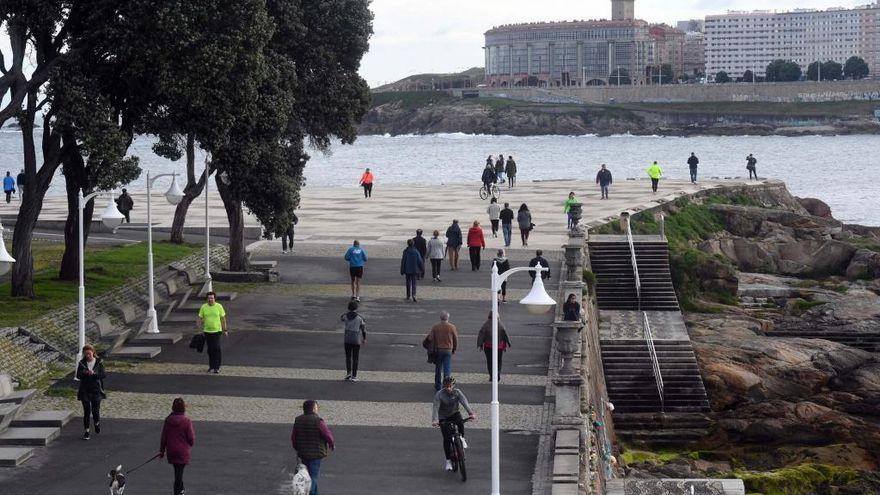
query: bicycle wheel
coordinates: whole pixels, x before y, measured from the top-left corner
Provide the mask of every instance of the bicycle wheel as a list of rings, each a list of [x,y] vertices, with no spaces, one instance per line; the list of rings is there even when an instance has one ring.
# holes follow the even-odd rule
[[[493,185],[492,188],[491,192],[493,197],[500,198],[500,190],[497,185]]]
[[[461,442],[460,437],[456,436],[454,443],[454,447],[456,454],[458,467],[461,478],[464,483],[467,479],[467,474],[465,460],[465,451]]]
[[[484,186],[480,188],[479,193],[480,198],[483,200],[487,199],[489,195],[489,191],[487,190],[485,186]]]

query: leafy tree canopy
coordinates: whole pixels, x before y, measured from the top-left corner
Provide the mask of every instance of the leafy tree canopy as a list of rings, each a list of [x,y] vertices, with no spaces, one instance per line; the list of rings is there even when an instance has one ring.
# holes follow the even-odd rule
[[[844,75],[848,79],[862,79],[868,76],[869,72],[869,68],[866,62],[861,57],[855,56],[851,56],[846,61],[843,68]]]

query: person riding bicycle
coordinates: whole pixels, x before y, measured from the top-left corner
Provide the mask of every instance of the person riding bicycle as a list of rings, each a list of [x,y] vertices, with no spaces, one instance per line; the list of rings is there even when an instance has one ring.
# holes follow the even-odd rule
[[[497,178],[496,174],[494,170],[491,165],[487,163],[487,164],[483,171],[481,179],[484,187],[487,192],[491,192],[492,185],[496,182]]]
[[[460,434],[463,448],[468,448],[464,436],[464,421],[459,410],[460,406],[464,407],[471,420],[476,419],[476,414],[471,408],[466,397],[461,390],[455,388],[455,378],[449,375],[443,379],[443,388],[436,393],[433,400],[432,417],[432,425],[435,427],[439,426],[443,437],[443,446],[446,459],[445,470],[449,471],[453,470],[452,461],[452,443],[453,437],[452,424],[456,425]]]

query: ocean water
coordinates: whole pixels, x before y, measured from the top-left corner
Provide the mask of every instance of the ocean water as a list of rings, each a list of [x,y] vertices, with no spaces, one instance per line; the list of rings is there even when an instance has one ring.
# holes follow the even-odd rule
[[[645,168],[655,159],[661,164],[667,178],[688,179],[687,159],[692,151],[700,158],[700,176],[747,176],[744,157],[751,152],[758,160],[757,168],[760,175],[785,181],[794,195],[820,198],[829,204],[835,217],[845,222],[879,226],[880,219],[880,135],[782,137],[778,136],[695,137],[621,136],[539,136],[525,137],[453,134],[432,135],[362,136],[352,145],[335,144],[327,155],[312,149],[306,172],[307,186],[355,187],[363,169],[368,166],[375,172],[377,189],[384,183],[434,185],[445,183],[478,182],[487,155],[513,155],[517,163],[519,180],[593,178],[600,164],[605,163],[617,179],[643,177]],[[136,140],[129,152],[141,159],[142,168],[157,173],[183,171],[182,162],[171,162],[155,155],[151,151],[152,139],[143,137]],[[0,130],[0,173],[21,169],[21,136],[16,130]],[[63,179],[59,172],[49,194],[64,194]],[[128,187],[144,188],[143,176]]]

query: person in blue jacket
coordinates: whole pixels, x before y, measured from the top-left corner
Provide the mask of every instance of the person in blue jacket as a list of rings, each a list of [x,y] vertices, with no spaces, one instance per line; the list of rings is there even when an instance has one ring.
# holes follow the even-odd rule
[[[15,180],[7,170],[6,175],[3,179],[3,187],[5,195],[6,202],[9,203],[11,202],[11,197],[15,192]]]
[[[418,302],[416,297],[417,281],[422,275],[424,271],[424,261],[420,253],[414,246],[414,241],[410,238],[407,242],[407,248],[403,251],[401,261],[400,274],[405,276],[406,288],[406,298],[408,301],[411,297],[413,302]]]
[[[358,240],[354,240],[352,245],[345,253],[344,258],[349,264],[349,269],[351,280],[351,299],[360,302],[360,286],[365,264],[368,259],[367,252],[361,248]]]
[[[446,245],[449,264],[452,271],[458,270],[459,252],[463,242],[462,232],[457,219],[454,219],[452,225],[447,229],[445,234],[447,241]]]

